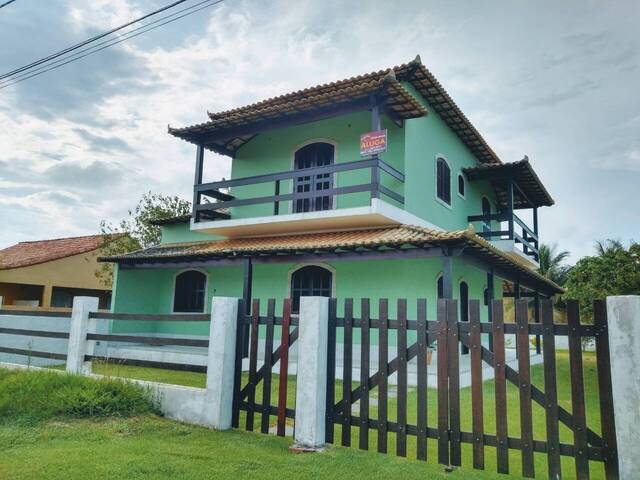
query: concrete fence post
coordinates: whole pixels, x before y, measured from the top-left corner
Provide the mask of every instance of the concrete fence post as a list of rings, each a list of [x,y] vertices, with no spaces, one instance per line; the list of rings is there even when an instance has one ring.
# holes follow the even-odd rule
[[[328,328],[328,297],[301,297],[300,303],[296,393],[295,430],[295,443],[294,448],[315,449],[321,449],[325,442],[325,424],[326,402]]]
[[[2,309],[3,302],[3,298],[1,295],[0,297],[0,309]]]
[[[638,445],[640,445],[640,401],[640,296],[613,296],[607,298],[608,333],[610,350],[612,388],[620,480],[629,480],[637,478],[640,467],[640,455],[638,455]]]
[[[231,428],[233,401],[233,394],[235,367],[236,336],[238,316],[238,298],[226,297],[213,297],[212,302],[207,367],[206,388],[206,423],[219,430],[226,430]]]
[[[90,328],[89,313],[97,311],[99,299],[95,297],[74,297],[70,325],[66,367],[66,371],[72,373],[87,374],[91,374],[91,362],[85,362],[84,358],[86,354],[91,354],[86,337],[88,332],[96,328]],[[92,323],[95,325],[95,319]]]

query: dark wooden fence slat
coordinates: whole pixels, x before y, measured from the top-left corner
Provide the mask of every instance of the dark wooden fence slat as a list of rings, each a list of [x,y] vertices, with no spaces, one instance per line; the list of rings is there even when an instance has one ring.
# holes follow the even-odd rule
[[[447,341],[447,305],[445,299],[438,299],[437,308],[437,365],[438,403],[437,407],[438,417],[438,463],[445,465],[449,465],[449,410],[448,401],[449,399],[448,390]]]
[[[596,356],[599,390],[601,423],[602,427],[602,446],[606,477],[610,480],[619,478],[617,448],[611,378],[610,351],[608,333],[608,321],[605,301],[597,300],[594,304],[594,321],[597,332],[595,339]]]
[[[286,412],[287,404],[288,382],[289,345],[289,335],[291,315],[291,298],[286,298],[283,303],[283,313],[281,331],[281,349],[279,374],[278,397],[277,432],[277,436],[285,436],[286,430]]]
[[[553,311],[553,300],[542,300],[540,303],[540,312],[543,328],[543,350],[545,397],[546,429],[547,435],[547,453],[548,475],[550,479],[562,478],[559,444],[559,423],[558,410],[557,387],[556,358]]]
[[[497,452],[497,469],[498,473],[509,473],[508,435],[507,418],[506,372],[505,365],[505,352],[504,329],[503,305],[501,300],[494,300],[492,306],[493,328],[493,339],[494,359],[496,424]]]
[[[571,389],[573,424],[575,461],[577,478],[583,479],[589,478],[588,449],[586,430],[586,417],[584,387],[582,352],[582,344],[579,330],[580,320],[579,303],[575,300],[567,300],[567,317],[569,329],[569,358],[571,378]]]
[[[471,381],[472,403],[472,422],[473,444],[473,467],[477,469],[484,469],[484,421],[482,360],[481,330],[480,319],[480,302],[472,299],[469,303],[469,313],[470,329],[469,342],[471,361]]]
[[[533,429],[530,368],[530,349],[528,323],[528,301],[523,299],[518,299],[515,306],[517,328],[516,341],[518,349],[519,396],[520,412],[521,448],[522,472],[522,476],[531,478],[535,476],[533,448]]]
[[[256,382],[257,384],[256,375],[257,368],[258,346],[259,316],[260,303],[259,299],[254,299],[252,307],[252,319],[250,337],[249,368],[248,393],[247,402],[248,405],[246,415],[246,430],[253,431],[254,421]]]
[[[246,311],[245,299],[240,299],[238,303],[238,311],[236,327],[236,347],[234,367],[234,381],[232,417],[232,428],[239,428],[239,419],[241,395],[242,367],[242,363],[244,339],[243,319]]]
[[[398,299],[397,306],[397,314],[399,324],[397,334],[398,363],[397,386],[397,418],[398,430],[396,436],[396,452],[398,456],[406,457],[406,451],[407,404],[407,303],[406,299]]]
[[[352,373],[353,333],[352,329],[353,315],[353,299],[346,299],[344,310],[344,333],[343,356],[344,360],[343,371],[343,395],[342,423],[341,440],[343,446],[350,446],[351,442],[351,403]]]
[[[427,394],[428,384],[427,357],[428,353],[427,334],[426,303],[426,299],[418,299],[417,304],[417,342],[418,346],[417,363],[417,433],[416,454],[417,460],[427,460],[427,441],[428,415]]]
[[[334,418],[336,362],[336,330],[337,300],[332,297],[329,301],[328,336],[327,367],[326,415],[325,428],[325,441],[330,444],[334,442]]]
[[[456,466],[461,466],[460,421],[460,399],[459,376],[459,350],[458,317],[457,301],[450,299],[447,302],[447,323],[448,327],[447,334],[447,341],[448,351],[447,355],[449,383],[449,430],[450,452],[450,464]]]
[[[269,433],[270,413],[269,407],[271,402],[271,390],[272,368],[272,364],[271,360],[273,351],[274,329],[275,303],[275,299],[269,299],[267,309],[265,346],[264,353],[264,364],[267,368],[263,381],[263,387],[261,421],[261,433]]]
[[[370,391],[368,385],[370,357],[370,304],[368,298],[361,298],[361,328],[360,355],[360,381],[361,397],[359,403],[359,449],[368,450],[369,424]]]
[[[378,428],[377,451],[380,453],[387,453],[388,435],[388,429],[387,425],[388,419],[388,341],[388,330],[387,326],[388,318],[388,299],[379,299],[379,330],[378,353],[378,369],[379,373],[378,390]]]

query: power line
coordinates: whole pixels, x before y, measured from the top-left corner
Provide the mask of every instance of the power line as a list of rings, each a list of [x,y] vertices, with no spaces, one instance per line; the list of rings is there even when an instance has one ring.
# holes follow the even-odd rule
[[[2,4],[0,4],[0,8],[2,8],[16,1],[17,0],[9,0]]]
[[[63,66],[105,49],[111,46],[118,44],[152,30],[202,10],[217,5],[225,0],[204,0],[200,2],[141,26],[131,30],[123,34],[119,34],[115,39],[109,39],[81,50],[71,55],[65,56],[53,62],[46,63],[37,68],[33,68],[19,75],[15,75],[0,82],[0,89],[2,89]],[[189,12],[182,15],[179,15],[184,12]]]
[[[136,19],[101,34],[95,36],[65,49],[42,58],[22,67],[16,69],[10,72],[0,75],[0,79],[2,79],[38,65],[50,60],[54,59],[88,44],[112,34],[127,27],[150,17],[156,15],[176,6],[183,3],[188,0],[178,0],[170,4],[165,6]],[[6,2],[3,6],[8,4]]]

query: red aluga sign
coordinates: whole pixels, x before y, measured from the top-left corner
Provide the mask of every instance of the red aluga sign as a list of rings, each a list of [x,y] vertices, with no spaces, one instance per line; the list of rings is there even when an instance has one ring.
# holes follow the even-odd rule
[[[387,151],[387,129],[365,133],[361,135],[360,142],[360,156],[366,156],[373,155]]]

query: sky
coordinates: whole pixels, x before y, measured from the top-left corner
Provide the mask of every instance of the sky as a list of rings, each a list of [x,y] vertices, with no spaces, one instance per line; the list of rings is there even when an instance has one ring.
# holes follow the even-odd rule
[[[101,219],[118,223],[147,191],[191,199],[196,148],[167,134],[167,126],[184,126],[206,121],[206,111],[220,111],[306,87],[406,63],[418,54],[504,162],[516,161],[527,155],[557,204],[540,210],[540,241],[571,251],[571,261],[592,253],[595,239],[640,240],[640,2],[635,1],[480,1],[468,2],[422,1],[313,1],[225,0],[220,4],[86,58],[0,91],[0,248],[22,241],[98,233]],[[51,0],[43,1],[19,0],[0,10],[0,72],[7,72],[169,3],[169,0]],[[207,152],[205,180],[229,178],[230,159]]]

